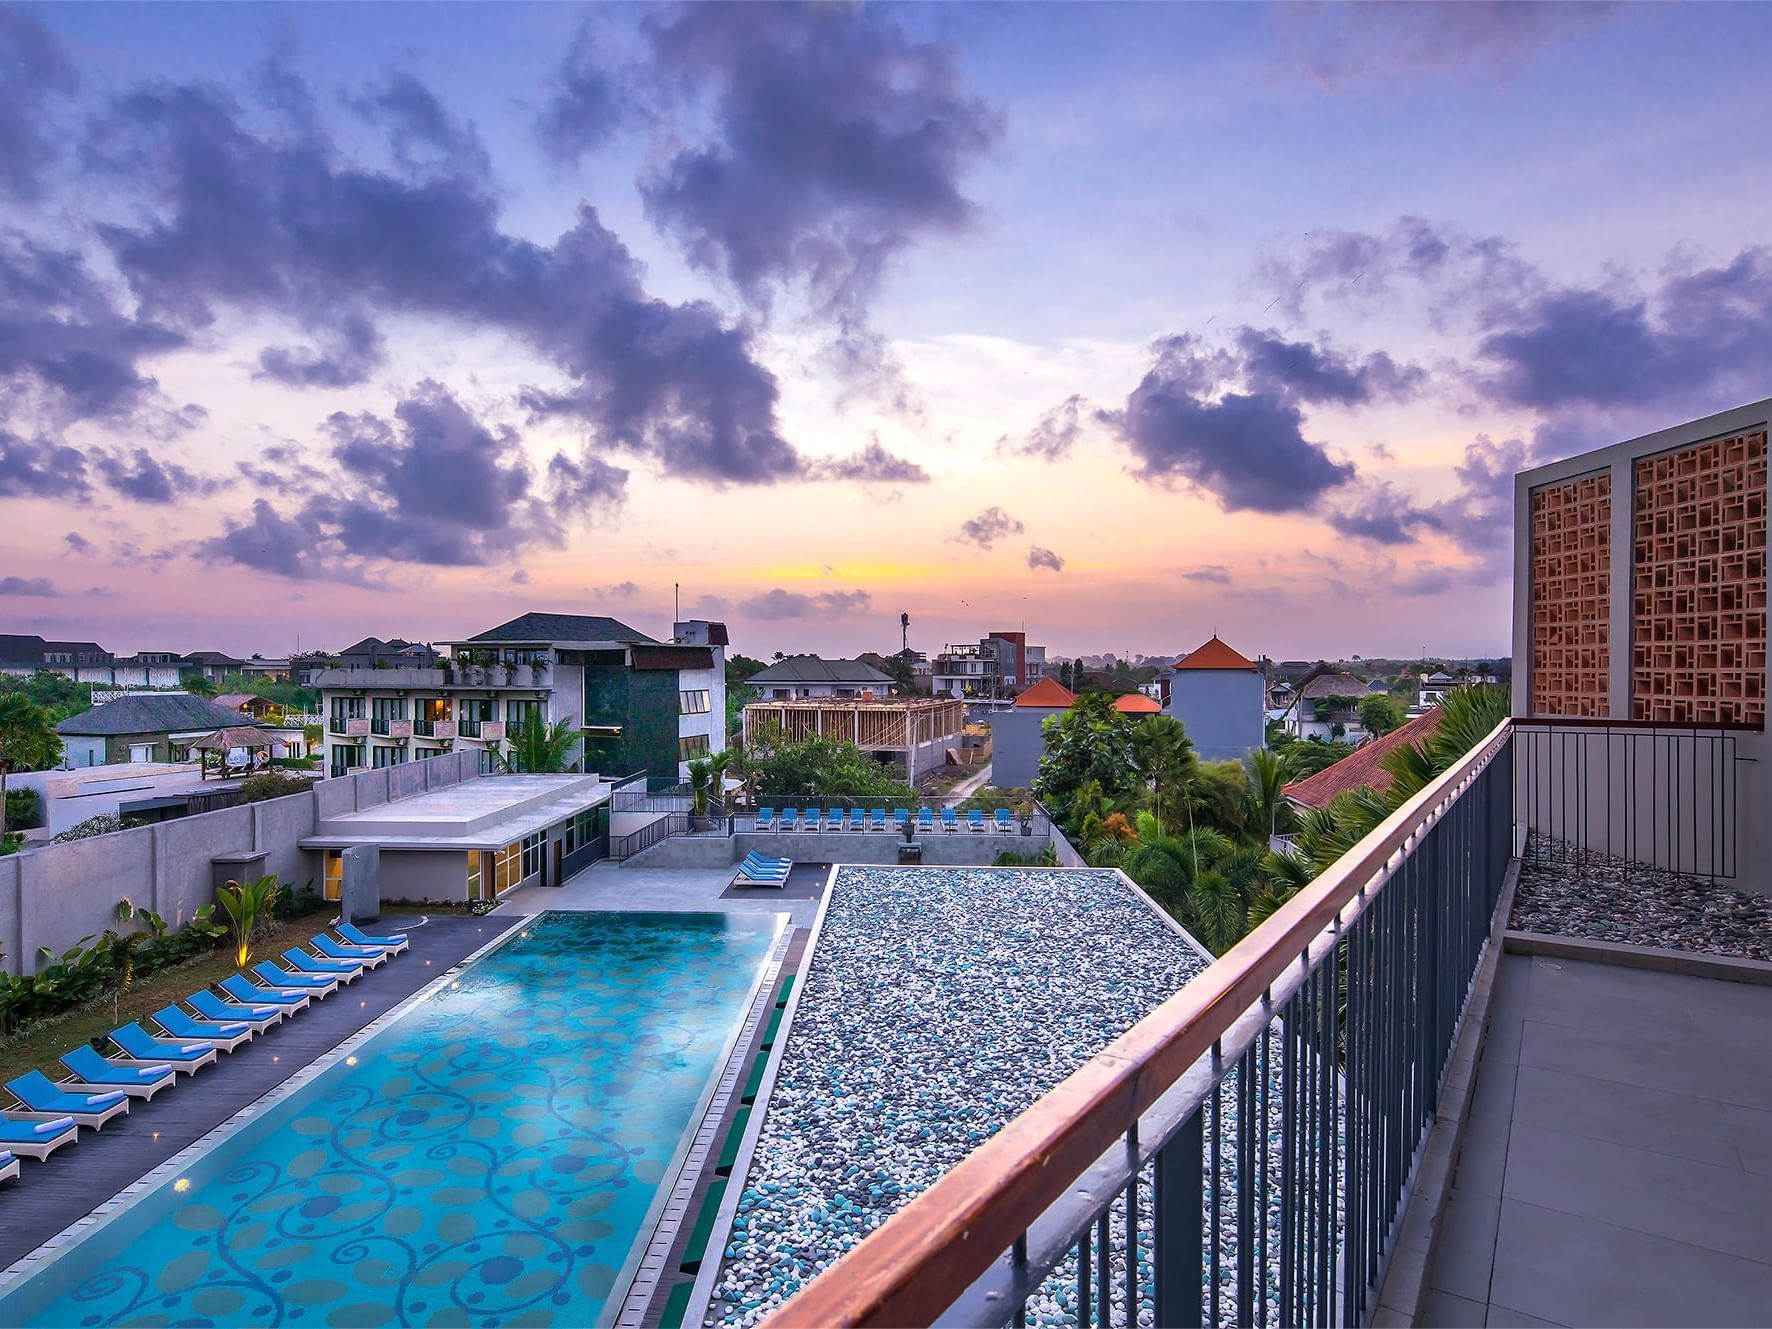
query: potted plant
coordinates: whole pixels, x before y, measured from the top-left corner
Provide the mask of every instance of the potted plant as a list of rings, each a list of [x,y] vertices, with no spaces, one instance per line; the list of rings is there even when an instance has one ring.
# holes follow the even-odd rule
[[[1031,836],[1034,807],[1030,800],[1023,798],[1016,803],[1014,809],[1015,813],[1019,819],[1020,831],[1023,836]]]

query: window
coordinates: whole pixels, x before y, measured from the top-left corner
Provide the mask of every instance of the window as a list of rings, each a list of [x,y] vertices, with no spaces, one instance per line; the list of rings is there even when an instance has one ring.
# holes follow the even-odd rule
[[[679,691],[679,713],[683,715],[704,714],[709,713],[711,709],[709,690]]]
[[[471,901],[482,899],[482,853],[477,850],[470,850],[467,854],[466,877],[467,899]]]
[[[329,901],[339,901],[342,895],[342,851],[337,849],[327,849],[325,853],[323,888],[324,898]]]
[[[494,883],[496,891],[502,894],[515,886],[520,879],[521,845],[514,842],[496,850],[494,866]]]
[[[532,715],[538,720],[543,719],[542,704],[539,700],[511,700],[506,703],[506,719],[509,732],[513,734],[524,726]]]
[[[546,839],[545,830],[526,837],[521,843],[521,876],[525,878],[540,872],[543,865],[543,855]]]
[[[402,697],[376,697],[371,700],[371,718],[379,721],[402,720],[406,719],[406,699]]]
[[[372,750],[372,768],[379,769],[402,763],[406,760],[407,754],[405,748],[378,747]]]
[[[681,737],[679,741],[679,761],[693,760],[708,755],[710,750],[710,739],[705,733]]]
[[[149,763],[154,760],[153,747],[152,743],[144,744],[130,744],[130,763]]]

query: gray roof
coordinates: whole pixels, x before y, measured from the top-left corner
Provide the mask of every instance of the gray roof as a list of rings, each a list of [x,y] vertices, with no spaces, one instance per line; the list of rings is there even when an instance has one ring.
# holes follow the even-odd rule
[[[206,731],[242,725],[242,716],[239,711],[194,695],[171,693],[140,693],[126,695],[59,722],[56,731],[62,735],[89,736]]]
[[[592,642],[606,641],[634,644],[657,644],[652,638],[610,617],[531,612],[475,635],[467,640],[474,642]]]
[[[775,662],[746,680],[748,685],[769,684],[841,684],[891,686],[894,679],[881,671],[859,660],[848,659],[828,660],[812,655],[799,655]]]
[[[1335,695],[1358,697],[1366,693],[1366,682],[1353,675],[1344,673],[1325,673],[1312,680],[1304,686],[1301,694],[1306,700]]]

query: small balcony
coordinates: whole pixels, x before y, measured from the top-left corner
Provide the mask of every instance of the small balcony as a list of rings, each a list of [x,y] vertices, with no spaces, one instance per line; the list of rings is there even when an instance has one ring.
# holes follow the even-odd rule
[[[342,716],[334,715],[329,718],[327,726],[328,733],[335,736],[354,737],[368,736],[371,731],[369,718],[359,716]]]

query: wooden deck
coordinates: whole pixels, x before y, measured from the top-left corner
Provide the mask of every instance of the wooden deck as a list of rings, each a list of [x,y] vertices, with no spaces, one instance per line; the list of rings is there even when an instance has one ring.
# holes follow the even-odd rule
[[[398,917],[388,917],[376,928],[409,931],[411,949],[260,1036],[149,1103],[138,1103],[100,1131],[80,1130],[78,1142],[57,1151],[44,1163],[25,1160],[19,1180],[0,1186],[0,1269],[11,1265],[264,1095],[522,920],[523,914],[501,912],[488,916],[442,915],[417,928]]]

